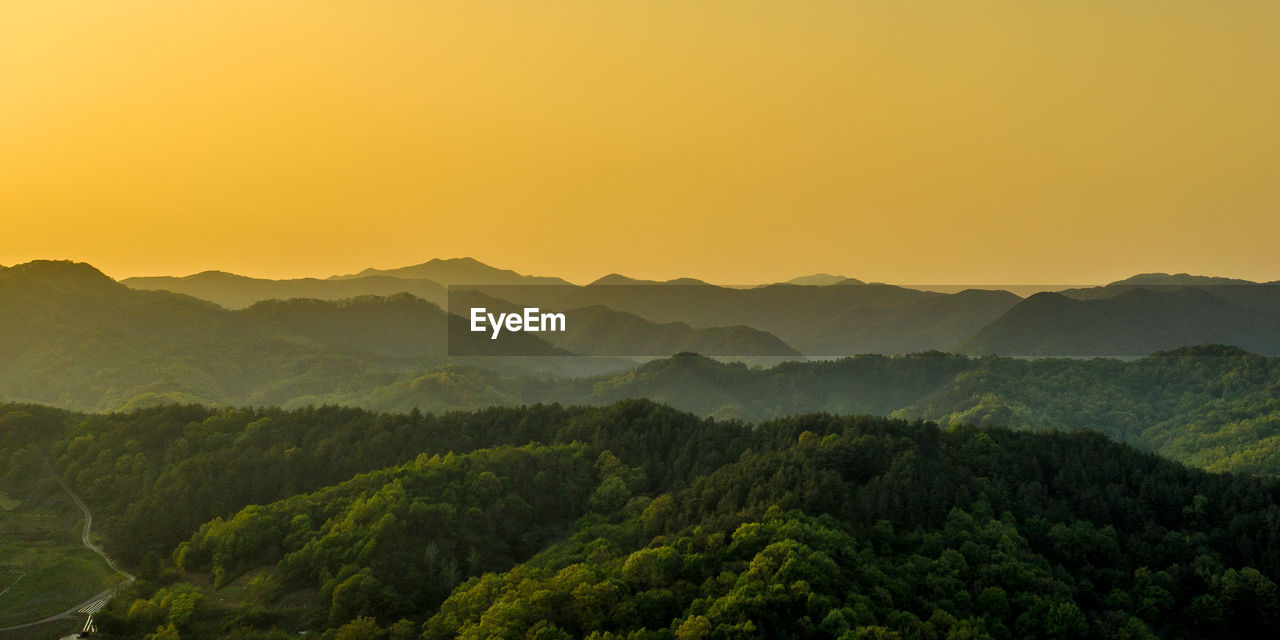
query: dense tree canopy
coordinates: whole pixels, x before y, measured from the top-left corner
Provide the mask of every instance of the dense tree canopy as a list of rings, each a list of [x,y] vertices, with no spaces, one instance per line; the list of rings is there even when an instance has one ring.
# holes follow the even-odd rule
[[[1088,431],[1039,432],[814,413],[756,424],[698,418],[644,400],[596,408],[544,406],[431,416],[375,414],[353,409],[223,410],[178,406],[86,417],[11,405],[0,413],[7,420],[49,421],[51,459],[107,523],[108,545],[142,567],[143,578],[98,618],[103,628],[124,637],[277,638],[311,630],[335,638],[775,638],[1273,637],[1280,629],[1280,481],[1197,471]]]

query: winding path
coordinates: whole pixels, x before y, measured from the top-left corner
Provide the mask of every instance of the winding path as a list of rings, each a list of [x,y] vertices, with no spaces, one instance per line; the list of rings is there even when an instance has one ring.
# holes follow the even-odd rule
[[[0,596],[2,596],[12,588],[12,586],[16,584],[26,575],[25,572],[19,572],[19,575],[13,580],[2,590],[0,590]]]
[[[81,499],[52,468],[46,460],[46,466],[53,477],[84,513],[85,523],[82,532],[81,541],[84,546],[103,558],[111,569],[125,578],[125,580],[82,602],[60,613],[32,622],[1,628],[0,632],[6,632],[45,624],[73,617],[77,614],[88,614],[90,618],[121,590],[132,584],[137,579],[133,575],[119,568],[100,546],[90,540],[93,518],[92,513]]]

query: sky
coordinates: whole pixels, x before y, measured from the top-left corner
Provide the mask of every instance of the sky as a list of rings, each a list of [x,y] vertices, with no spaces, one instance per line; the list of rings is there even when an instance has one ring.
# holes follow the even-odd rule
[[[656,280],[687,275],[725,284],[772,281],[819,271],[900,283],[1092,283],[1152,270],[1280,280],[1280,7],[1275,1],[805,1],[296,1],[0,1],[0,265],[51,257],[89,262],[116,278],[218,269],[262,277],[323,276],[466,255],[518,271],[586,282],[613,271]]]

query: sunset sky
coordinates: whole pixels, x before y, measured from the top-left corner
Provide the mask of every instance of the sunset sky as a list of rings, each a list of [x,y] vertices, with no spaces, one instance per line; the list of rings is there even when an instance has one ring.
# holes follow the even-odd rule
[[[0,4],[0,265],[48,257],[88,261],[115,277],[224,270],[264,277],[320,276],[464,255],[524,272],[588,281],[613,270],[646,279],[691,276],[724,283],[765,282],[823,270],[870,280],[915,283],[1091,283],[1148,271],[1178,271],[1276,281],[1280,271],[1280,1],[866,1],[300,1],[45,0]]]

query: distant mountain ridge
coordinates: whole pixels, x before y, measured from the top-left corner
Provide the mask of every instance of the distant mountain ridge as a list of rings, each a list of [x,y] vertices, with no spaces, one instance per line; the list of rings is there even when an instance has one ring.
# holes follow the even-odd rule
[[[682,322],[694,328],[745,326],[773,335],[803,354],[828,355],[881,352],[900,353],[946,349],[963,337],[967,337],[1014,305],[1020,299],[1004,291],[980,295],[927,292],[884,284],[843,284],[820,286],[777,284],[742,289],[706,284],[662,283],[634,286],[612,278],[583,287],[477,287],[487,294],[522,305],[562,309],[598,306],[632,314],[659,324]]]
[[[7,397],[77,408],[118,408],[143,397],[158,401],[250,404],[275,403],[303,394],[333,393],[335,386],[369,384],[365,380],[409,367],[438,366],[444,362],[446,323],[462,321],[429,302],[408,295],[358,298],[337,302],[301,299],[262,302],[236,312],[180,293],[128,289],[86,263],[39,261],[0,270],[0,362],[0,393]],[[457,352],[481,355],[567,355],[533,335],[515,333],[493,340],[464,333],[465,344],[453,345]]]
[[[1154,272],[1138,274],[1125,279],[1109,283],[1111,285],[1201,286],[1206,285],[1254,285],[1260,283],[1242,279],[1193,275],[1186,273],[1171,274]]]
[[[541,307],[543,311],[563,312],[567,318],[565,332],[539,334],[550,344],[572,353],[602,356],[666,356],[687,351],[708,355],[745,356],[800,356],[799,352],[772,334],[743,325],[694,328],[682,322],[656,323],[634,314],[613,310],[600,304],[577,308]],[[520,305],[474,290],[455,292],[451,297],[451,311],[455,314],[465,313],[462,309],[485,308],[487,313],[509,313],[521,311]]]
[[[437,258],[421,264],[391,269],[380,269],[368,268],[356,274],[330,276],[329,280],[346,280],[374,276],[388,276],[400,278],[431,280],[445,286],[456,284],[467,285],[500,285],[523,284],[564,285],[569,283],[561,278],[523,275],[509,269],[502,269],[490,266],[470,257],[446,259]]]
[[[1280,353],[1280,284],[1179,273],[1142,273],[1104,285],[1037,294],[1025,299],[1001,290],[965,290],[948,293],[860,281],[831,274],[805,275],[786,283],[740,288],[713,285],[697,279],[644,280],[613,273],[581,287],[559,278],[531,276],[490,266],[471,258],[437,259],[398,269],[367,269],[355,275],[270,281],[214,271],[184,277],[128,278],[123,283],[136,290],[171,291],[233,309],[246,309],[261,301],[303,298],[336,301],[369,296],[392,297],[404,293],[444,307],[448,284],[465,284],[515,305],[563,309],[599,308],[592,312],[618,321],[611,336],[604,321],[591,324],[596,335],[575,334],[579,346],[619,353],[640,350],[640,345],[665,345],[659,353],[688,350],[728,355],[723,345],[736,344],[748,355],[796,353],[825,356],[861,353],[909,353],[933,350],[980,354],[1075,356],[1144,355],[1153,351],[1203,343],[1225,343],[1261,353]],[[9,279],[20,273],[29,288],[63,264],[62,279],[54,288],[81,290],[85,299],[62,301],[69,307],[92,313],[90,298],[123,295],[117,288],[92,288],[85,283],[108,278],[86,265],[40,261],[8,268]],[[739,327],[732,336],[725,329]]]
[[[547,334],[547,341],[572,353],[625,356],[671,355],[682,352],[695,352],[706,355],[749,356],[800,356],[800,353],[772,334],[743,325],[720,327],[693,328],[682,322],[654,323],[634,314],[613,310],[599,304],[588,307],[568,310],[566,314],[571,320],[568,330],[563,334]]]
[[[837,284],[866,284],[862,281],[857,279],[844,276],[825,273],[816,273],[811,275],[796,277],[781,283],[804,286],[827,286]]]
[[[633,278],[617,273],[611,273],[592,282],[588,286],[613,285],[707,285],[710,283],[694,278],[678,278],[665,281],[638,279]]]
[[[123,285],[135,289],[172,291],[211,301],[229,309],[246,308],[260,301],[276,299],[306,298],[322,300],[337,300],[372,295],[387,296],[399,293],[407,293],[442,306],[447,295],[446,287],[432,280],[405,278],[379,275],[363,276],[339,280],[310,278],[275,280],[254,278],[218,271],[208,271],[183,277],[137,277],[120,280]]]
[[[972,354],[1064,356],[1146,355],[1153,352],[1190,345],[1210,343],[1231,345],[1258,353],[1280,354],[1280,316],[1263,305],[1248,307],[1216,293],[1218,288],[1129,286],[1108,297],[1082,297],[1046,292],[1029,297],[958,345],[955,351]],[[1225,289],[1243,289],[1231,285]]]

